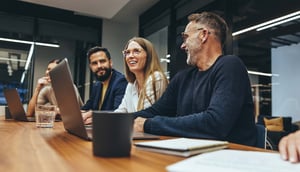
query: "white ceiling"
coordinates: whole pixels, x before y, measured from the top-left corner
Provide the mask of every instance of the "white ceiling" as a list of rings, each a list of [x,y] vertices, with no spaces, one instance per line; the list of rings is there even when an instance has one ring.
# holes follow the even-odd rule
[[[102,19],[106,19],[124,23],[136,22],[140,14],[141,14],[158,2],[160,0],[20,0],[22,1],[35,4],[57,8],[74,12],[74,14],[100,18]],[[17,61],[12,61],[11,67],[15,70],[15,64],[19,64],[24,67],[28,54],[28,51],[1,49],[0,47],[0,64],[2,63],[6,64],[10,53],[16,53],[20,55],[21,60]],[[12,58],[14,56],[9,56]]]
[[[151,7],[160,0],[20,0],[22,1],[42,5],[72,11],[76,14],[84,15],[94,17],[113,20],[115,21],[128,23],[136,19],[138,16]]]

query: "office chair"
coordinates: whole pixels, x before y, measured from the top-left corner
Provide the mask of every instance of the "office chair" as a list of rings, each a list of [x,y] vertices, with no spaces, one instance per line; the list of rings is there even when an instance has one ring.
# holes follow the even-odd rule
[[[257,140],[256,147],[257,147],[261,148],[266,149],[267,137],[267,132],[266,128],[262,125],[258,124],[256,124],[257,134]]]
[[[277,118],[281,117],[283,120],[283,130],[281,131],[277,131],[267,130],[267,139],[266,148],[269,149],[274,150],[278,150],[278,145],[281,138],[297,130],[298,130],[298,126],[292,123],[292,117],[282,116],[273,116],[263,115],[259,115],[258,118],[257,124],[259,124],[265,126],[266,126],[265,121],[264,123],[264,118],[271,119]]]

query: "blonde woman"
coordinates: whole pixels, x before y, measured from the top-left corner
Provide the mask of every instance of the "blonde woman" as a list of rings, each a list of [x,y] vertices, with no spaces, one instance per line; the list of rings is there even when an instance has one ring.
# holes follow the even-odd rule
[[[149,41],[143,38],[139,37],[135,37],[130,39],[125,46],[123,53],[124,56],[125,74],[128,84],[126,89],[125,94],[119,107],[114,111],[121,112],[134,112],[145,109],[150,106],[158,100],[161,96],[165,90],[168,84],[168,81],[160,65],[159,59],[157,53],[154,48],[153,44]]]

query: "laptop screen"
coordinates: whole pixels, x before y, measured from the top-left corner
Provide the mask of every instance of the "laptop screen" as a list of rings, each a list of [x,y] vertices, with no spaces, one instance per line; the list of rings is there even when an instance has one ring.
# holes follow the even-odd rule
[[[63,60],[49,72],[50,78],[51,78],[51,82],[58,105],[64,126],[65,129],[70,133],[85,139],[89,139],[87,132],[84,126],[83,120],[80,109],[73,82],[68,62],[66,58]]]
[[[25,111],[19,95],[16,88],[11,88],[9,89],[4,89],[4,95],[6,99],[8,107],[8,108],[13,119],[23,121],[27,121],[26,113]]]

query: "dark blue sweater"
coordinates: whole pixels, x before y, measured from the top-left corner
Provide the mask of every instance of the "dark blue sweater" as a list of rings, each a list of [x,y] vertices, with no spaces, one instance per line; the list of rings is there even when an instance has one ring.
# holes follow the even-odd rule
[[[247,71],[243,63],[238,57],[228,55],[219,57],[215,64],[205,71],[199,71],[196,67],[187,69],[180,72],[174,76],[165,92],[162,96],[153,106],[141,111],[135,113],[135,117],[139,116],[147,118],[144,127],[145,132],[161,135],[184,137],[224,140],[236,143],[254,146],[256,142],[256,131],[254,119],[254,108],[250,84]]]

